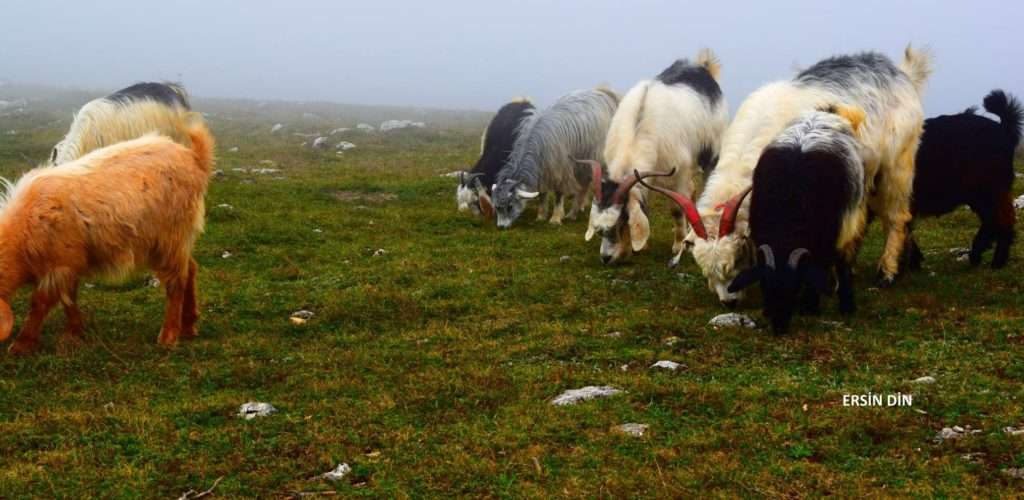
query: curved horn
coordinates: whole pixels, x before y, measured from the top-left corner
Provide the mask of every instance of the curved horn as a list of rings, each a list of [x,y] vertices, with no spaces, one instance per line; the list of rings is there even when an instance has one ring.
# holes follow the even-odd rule
[[[753,187],[749,187],[735,196],[722,205],[724,207],[719,228],[719,239],[732,233],[735,227],[735,219],[741,205],[745,198],[751,191]]]
[[[675,168],[668,174],[648,174],[642,175],[638,172],[634,170],[634,176],[640,184],[649,189],[660,193],[672,199],[683,211],[695,233],[702,239],[707,239],[707,233],[696,207],[690,199],[679,193],[655,186],[647,184],[643,179],[651,176],[664,176],[674,174]]]
[[[648,177],[670,177],[675,174],[676,169],[674,168],[667,173],[653,172],[646,172],[642,174],[635,169],[633,174],[622,181],[614,193],[612,199],[612,205],[622,205],[625,198],[630,190],[639,182]],[[643,186],[651,187],[645,183],[642,183]]]
[[[799,264],[800,259],[804,256],[810,253],[808,249],[804,248],[797,248],[791,252],[788,260],[788,264],[791,269],[796,270]]]
[[[773,251],[769,245],[765,244],[758,246],[758,248],[762,253],[764,255],[766,268],[767,267],[775,271],[775,259]]]
[[[601,187],[602,181],[602,166],[598,161],[586,159],[582,160],[570,156],[570,159],[575,162],[580,164],[589,165],[592,171],[592,180],[594,192],[594,198],[598,203],[602,202],[602,191]]]
[[[531,192],[516,188],[516,192],[517,196],[527,199],[532,199],[537,197],[541,193],[537,192]]]

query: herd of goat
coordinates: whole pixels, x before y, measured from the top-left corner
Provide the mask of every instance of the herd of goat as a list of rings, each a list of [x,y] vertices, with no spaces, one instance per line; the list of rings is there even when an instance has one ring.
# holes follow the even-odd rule
[[[723,305],[734,307],[748,285],[760,283],[765,313],[777,333],[786,330],[795,311],[816,312],[820,296],[838,291],[840,312],[854,312],[853,267],[867,225],[874,216],[882,220],[886,242],[878,269],[879,286],[891,285],[902,263],[914,269],[923,257],[910,230],[912,217],[940,215],[967,204],[982,220],[968,257],[974,265],[994,243],[993,267],[1005,266],[1014,234],[1013,157],[1020,139],[1024,110],[1014,98],[996,89],[982,103],[1000,122],[977,115],[975,110],[924,120],[920,94],[932,68],[929,54],[908,47],[900,65],[877,53],[832,57],[809,67],[790,80],[767,84],[748,96],[730,122],[726,100],[719,85],[720,65],[711,50],[702,50],[693,61],[678,60],[653,79],[639,82],[622,97],[605,87],[570,92],[542,111],[523,98],[502,106],[484,132],[477,166],[461,174],[457,194],[458,209],[495,219],[499,228],[509,228],[536,198],[539,219],[562,224],[567,196],[573,198],[567,218],[574,219],[591,199],[586,241],[599,235],[601,261],[614,265],[646,247],[650,236],[648,194],[652,191],[668,196],[675,225],[672,266],[689,251]],[[67,135],[53,149],[48,163],[23,175],[0,199],[0,342],[9,337],[15,324],[10,299],[21,285],[34,284],[29,314],[9,351],[24,354],[37,348],[44,318],[59,303],[66,313],[66,335],[81,337],[84,324],[75,300],[83,276],[123,276],[151,269],[166,289],[167,303],[159,343],[169,345],[197,334],[196,262],[191,252],[204,223],[204,200],[214,160],[214,140],[201,114],[192,111],[184,89],[174,83],[139,83],[88,103],[78,111]]]
[[[508,228],[521,216],[528,201],[538,199],[538,219],[561,225],[566,197],[574,198],[568,216],[574,219],[592,191],[586,240],[601,237],[600,258],[606,265],[621,262],[646,247],[650,234],[648,195],[652,191],[668,196],[675,225],[672,267],[689,251],[723,306],[736,307],[746,287],[760,283],[764,313],[777,333],[786,331],[795,311],[817,313],[821,296],[837,292],[840,312],[854,313],[853,268],[868,224],[875,216],[881,220],[886,243],[878,266],[878,286],[892,286],[901,265],[918,268],[923,256],[910,229],[914,217],[943,215],[967,204],[982,221],[968,256],[974,266],[994,243],[993,268],[1005,266],[1014,235],[1013,160],[1020,138],[1024,110],[1016,99],[997,89],[983,99],[984,109],[1000,118],[998,122],[977,114],[973,107],[959,114],[924,119],[920,95],[932,71],[931,54],[908,47],[900,64],[874,52],[832,57],[806,68],[790,80],[768,83],[749,95],[729,122],[727,105],[719,84],[720,65],[710,50],[703,49],[693,61],[678,60],[653,79],[641,81],[620,97],[606,88],[572,91],[541,111],[522,98],[502,106],[483,134],[481,158],[472,169],[461,174],[456,196],[459,210],[495,219],[499,228]]]

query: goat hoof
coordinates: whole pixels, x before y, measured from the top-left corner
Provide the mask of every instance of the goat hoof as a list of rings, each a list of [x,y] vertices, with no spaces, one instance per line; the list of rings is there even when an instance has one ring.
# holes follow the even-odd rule
[[[884,272],[880,272],[876,279],[876,286],[883,289],[892,287],[894,283],[895,279],[893,276],[889,276],[883,273]]]
[[[194,339],[198,336],[198,332],[196,328],[192,327],[193,328],[183,328],[180,337],[186,339]]]
[[[10,354],[18,356],[26,355],[30,354],[36,350],[38,346],[38,340],[26,341],[21,341],[17,340],[11,344],[8,350]]]
[[[681,253],[675,256],[669,261],[668,266],[669,268],[673,268],[677,267],[680,263],[681,259]]]
[[[158,343],[163,346],[167,347],[171,347],[176,345],[180,332],[172,330],[167,329],[163,329],[160,334],[158,338]]]

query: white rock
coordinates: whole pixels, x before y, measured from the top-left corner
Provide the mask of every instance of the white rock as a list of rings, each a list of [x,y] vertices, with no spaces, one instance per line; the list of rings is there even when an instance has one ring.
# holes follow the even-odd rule
[[[933,384],[937,381],[934,377],[930,376],[923,376],[918,378],[911,381],[911,383],[918,384]]]
[[[672,346],[678,343],[681,339],[679,337],[673,336],[669,336],[671,337],[666,337],[663,341],[663,343],[667,346]]]
[[[217,208],[225,209],[229,210],[233,210],[234,208],[232,205],[224,203],[217,205]]]
[[[357,130],[359,130],[367,132],[372,132],[376,130],[377,129],[373,126],[365,123],[359,123],[356,127]]]
[[[681,367],[681,364],[673,361],[667,360],[660,360],[650,366],[653,368],[661,368],[666,369],[671,371],[675,371]]]
[[[605,333],[605,337],[612,338],[619,338],[622,336],[622,332],[618,331],[613,331],[606,334]]]
[[[268,403],[262,402],[248,402],[240,406],[237,416],[250,420],[256,417],[262,417],[270,415],[277,412],[277,409]]]
[[[154,288],[158,288],[159,287],[161,283],[159,279],[155,277],[150,277],[147,283],[150,287]]]
[[[337,481],[342,479],[351,472],[351,467],[346,463],[342,463],[332,470],[319,476],[326,480],[333,481]]]
[[[379,248],[372,254],[375,256],[382,256],[387,254],[388,253],[385,249],[381,248]]]
[[[560,262],[565,263],[570,261],[571,259],[571,257],[567,255],[564,255],[559,258]]]
[[[228,151],[234,153],[239,151],[239,148],[237,146],[229,149]]]
[[[232,171],[237,172],[244,173],[248,172],[248,169],[244,168],[232,168]]]
[[[1024,428],[1020,428],[1009,426],[1003,429],[1004,433],[1012,436],[1016,436],[1024,434]]]
[[[1002,471],[1003,474],[1016,479],[1024,479],[1024,468],[1008,468]]]
[[[329,146],[327,137],[318,137],[313,141],[312,146],[314,148],[321,149],[325,149]]]
[[[424,122],[416,122],[408,120],[387,120],[380,125],[379,129],[382,133],[391,130],[407,128],[411,127],[420,128],[426,127]]]
[[[650,425],[637,423],[626,423],[614,427],[613,429],[617,432],[636,437],[642,437],[648,429]]]
[[[284,125],[280,123],[276,123],[278,124],[273,125],[271,129],[271,133],[275,133],[283,129]]]
[[[352,149],[356,147],[356,145],[350,142],[344,141],[340,141],[336,146],[336,148],[341,150],[344,151]]]
[[[318,233],[318,234],[323,232],[322,229],[318,228],[314,228],[313,231],[314,233]]]
[[[443,174],[441,174],[441,177],[455,178],[458,177],[466,171],[458,170],[454,171]]]
[[[339,133],[343,133],[352,130],[349,128],[337,128],[332,130],[327,134],[332,136]]]
[[[306,320],[312,319],[314,315],[313,311],[305,310],[300,310],[292,313],[291,317],[295,317],[300,318]]]
[[[1013,205],[1016,210],[1020,210],[1024,209],[1024,195],[1020,195],[1022,196],[1019,196],[1014,200]]]
[[[281,171],[279,169],[271,168],[260,168],[258,169],[252,169],[251,172],[253,173],[262,174],[266,175],[267,174],[277,173]]]
[[[621,390],[610,386],[587,386],[579,389],[567,390],[552,400],[551,404],[557,406],[562,406],[573,405],[579,402],[597,398],[608,397],[621,393]]]
[[[757,327],[756,322],[747,315],[738,313],[726,313],[715,316],[711,319],[708,324],[714,327],[730,327],[755,328]]]
[[[232,253],[226,250],[222,253],[221,257],[224,259],[226,259],[232,257]]]
[[[947,440],[955,440],[973,434],[977,434],[983,432],[979,429],[973,429],[970,425],[963,427],[959,426],[947,427],[943,428],[934,438],[935,443],[940,443]]]

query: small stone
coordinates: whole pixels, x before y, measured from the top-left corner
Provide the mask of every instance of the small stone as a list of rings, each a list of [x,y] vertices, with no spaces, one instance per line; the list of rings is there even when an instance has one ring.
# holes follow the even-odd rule
[[[295,312],[290,316],[293,318],[300,318],[304,320],[309,320],[313,318],[315,314],[311,311],[307,310],[300,310]]]
[[[234,209],[234,207],[232,205],[224,203],[217,205],[217,208],[225,209],[230,210]]]
[[[563,255],[559,259],[561,263],[565,263],[570,261],[571,259],[571,257],[567,255]]]
[[[234,153],[239,151],[239,148],[237,146],[229,149],[228,151]]]
[[[248,402],[240,406],[237,416],[250,420],[257,417],[265,417],[277,412],[277,409],[268,403],[262,402]]]
[[[275,133],[283,129],[284,125],[280,123],[276,123],[278,124],[273,125],[271,129],[271,133]]]
[[[262,160],[259,162],[262,166],[263,165],[271,166],[272,167],[276,165],[276,164],[274,161],[270,160]]]
[[[159,279],[155,277],[151,277],[149,278],[147,285],[153,288],[157,288],[159,287],[161,283]]]
[[[318,137],[312,142],[312,147],[318,149],[326,149],[328,146],[328,139],[325,137]]]
[[[223,260],[224,259],[227,259],[231,257],[232,257],[232,253],[230,251],[224,250],[221,256]]]
[[[911,381],[911,383],[918,384],[933,384],[937,381],[934,377],[930,376],[923,376],[918,378]]]
[[[627,372],[629,369],[629,364],[624,364],[619,367],[622,372]]]
[[[1019,428],[1011,426],[1006,426],[1003,430],[1004,433],[1012,436],[1016,436],[1024,434],[1024,428]]]
[[[957,261],[962,262],[969,260],[970,249],[963,247],[950,248],[949,252]]]
[[[587,386],[579,389],[567,390],[552,400],[551,404],[557,406],[562,406],[573,405],[579,402],[598,398],[609,397],[621,393],[621,390],[610,386]]]
[[[376,130],[374,126],[364,123],[359,123],[356,127],[356,129],[367,132],[373,132]]]
[[[381,248],[378,248],[373,254],[373,256],[382,256],[387,254],[388,253],[385,249]]]
[[[738,313],[728,313],[718,315],[712,318],[708,324],[714,327],[739,327],[752,329],[757,327],[756,322],[747,315]]]
[[[672,346],[676,344],[682,340],[678,337],[674,336],[669,336],[664,339],[663,342],[666,346]]]
[[[668,360],[660,360],[650,366],[653,368],[659,368],[666,369],[671,371],[675,371],[679,369],[682,365],[676,362]]]
[[[605,337],[612,338],[620,338],[623,334],[619,331],[614,331],[606,334]]]
[[[962,455],[959,457],[963,460],[971,462],[980,462],[981,457],[985,457],[985,453],[979,452],[972,452]]]
[[[951,427],[944,427],[934,438],[934,442],[939,443],[948,440],[956,440],[969,435],[981,433],[981,429],[973,429],[970,425],[962,427],[958,425]]]
[[[1020,195],[1022,196],[1018,196],[1013,202],[1013,205],[1016,210],[1024,210],[1024,195]]]
[[[318,228],[316,228],[312,230],[314,231],[312,232],[317,233],[323,233],[322,229]]]
[[[322,478],[331,481],[337,481],[342,479],[351,472],[351,467],[346,463],[342,463],[332,470],[321,475]]]
[[[356,148],[356,145],[350,142],[344,141],[340,141],[336,146],[336,148],[340,150],[345,151],[355,148]]]
[[[619,433],[636,437],[642,437],[648,429],[650,425],[637,423],[626,423],[613,427],[614,431]]]

